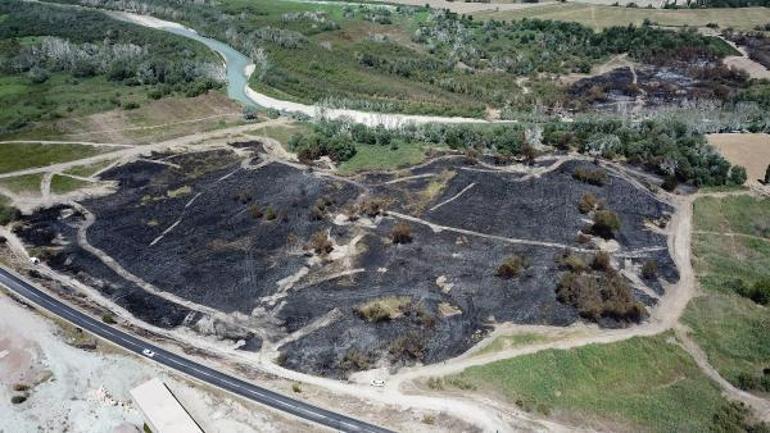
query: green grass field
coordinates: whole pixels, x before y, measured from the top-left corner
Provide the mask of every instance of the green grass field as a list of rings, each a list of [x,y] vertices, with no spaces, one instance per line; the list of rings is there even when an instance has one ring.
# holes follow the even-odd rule
[[[115,161],[107,160],[92,164],[74,167],[64,172],[66,174],[70,174],[75,176],[86,177],[91,177],[96,173],[107,167]]]
[[[762,200],[748,196],[736,196],[727,198],[705,197],[698,199],[694,204],[693,224],[695,231],[730,232],[770,238],[770,200]]]
[[[445,379],[445,383],[454,383],[466,388],[470,387],[487,394],[499,395],[515,405],[572,420],[583,425],[616,425],[622,431],[670,433],[703,432],[708,431],[713,415],[725,402],[716,386],[704,376],[685,351],[674,342],[671,333],[654,337],[635,338],[622,342],[604,345],[591,345],[569,350],[551,350],[471,368],[456,376]]]
[[[70,144],[48,144],[26,143],[0,143],[0,173],[7,173],[30,168],[43,167],[48,165],[80,159],[99,154],[110,149],[84,145]]]
[[[753,7],[749,8],[730,8],[690,9],[674,10],[618,7],[571,3],[560,3],[511,11],[497,12],[485,12],[474,15],[481,19],[496,19],[511,20],[523,18],[532,18],[547,19],[576,22],[597,29],[601,29],[613,26],[625,26],[629,24],[640,25],[647,19],[662,26],[671,26],[680,27],[684,26],[703,27],[710,23],[717,23],[723,28],[731,27],[738,30],[753,30],[756,25],[764,25],[770,22],[770,8]]]
[[[693,300],[686,311],[683,321],[692,329],[694,339],[708,355],[709,361],[723,377],[734,384],[739,384],[739,375],[746,374],[760,377],[762,369],[770,367],[770,315],[766,307],[759,306],[751,301],[732,294],[718,293],[709,293]]]
[[[40,186],[43,178],[43,174],[30,174],[32,175],[15,176],[15,177],[0,179],[0,188],[4,188],[15,194],[40,195]]]
[[[549,340],[547,337],[533,333],[523,333],[519,334],[506,336],[500,336],[496,338],[490,343],[482,349],[478,351],[475,355],[480,355],[497,352],[515,347],[545,342]]]
[[[15,216],[15,209],[11,206],[11,202],[9,198],[3,195],[0,195],[0,225],[3,225],[11,221]]]
[[[17,130],[37,121],[51,121],[62,118],[82,116],[112,109],[129,102],[144,103],[147,99],[147,89],[136,86],[127,86],[108,81],[103,76],[84,79],[76,79],[64,74],[56,74],[44,83],[33,84],[26,75],[12,75],[0,76],[0,125],[7,126],[7,132],[0,135],[4,139],[14,139]]]
[[[307,122],[296,122],[283,126],[264,126],[256,125],[254,130],[249,131],[251,134],[268,137],[274,139],[284,145],[287,145],[289,140],[294,134],[303,133],[308,133],[313,129]]]
[[[750,285],[761,279],[770,279],[770,240],[726,236],[710,233],[697,233],[697,231],[742,233],[753,236],[770,236],[770,199],[760,200],[746,195],[720,198],[708,197],[698,199],[694,206],[693,262],[700,286],[705,293],[691,302],[682,320],[693,330],[693,337],[706,353],[711,364],[731,383],[740,385],[740,374],[761,377],[763,369],[770,367],[770,310],[736,294],[733,288],[735,280],[739,279]]]
[[[350,159],[340,164],[339,169],[342,173],[348,174],[368,170],[388,170],[395,169],[417,164],[423,161],[426,155],[426,146],[416,143],[407,143],[401,142],[396,149],[389,146],[356,144],[356,154]]]
[[[58,175],[54,175],[51,180],[51,191],[55,194],[63,194],[71,192],[81,188],[87,187],[93,185],[93,183],[74,178],[67,176]]]

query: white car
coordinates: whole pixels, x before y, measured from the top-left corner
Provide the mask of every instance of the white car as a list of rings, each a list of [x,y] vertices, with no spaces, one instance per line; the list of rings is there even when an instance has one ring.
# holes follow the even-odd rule
[[[149,349],[146,349],[146,348],[142,350],[142,354],[150,358],[152,358],[155,356],[155,352],[154,352]]]
[[[36,257],[30,257],[30,263],[34,265],[38,265],[40,262],[40,260]]]
[[[385,385],[385,381],[380,379],[372,379],[371,383],[371,386],[376,387],[384,387]]]

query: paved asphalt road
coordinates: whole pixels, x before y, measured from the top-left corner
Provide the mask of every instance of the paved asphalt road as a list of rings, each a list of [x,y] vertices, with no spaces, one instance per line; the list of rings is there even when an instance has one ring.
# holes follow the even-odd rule
[[[183,357],[154,346],[80,312],[55,299],[13,274],[0,267],[0,284],[41,307],[77,326],[137,354],[222,389],[229,391],[270,407],[343,432],[394,433],[392,431],[293,399],[222,373]],[[148,349],[156,353],[152,358],[142,355],[143,349]]]

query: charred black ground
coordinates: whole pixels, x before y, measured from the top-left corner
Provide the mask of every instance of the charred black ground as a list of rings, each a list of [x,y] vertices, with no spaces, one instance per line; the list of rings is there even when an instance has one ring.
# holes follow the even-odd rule
[[[264,344],[279,345],[279,363],[296,370],[334,377],[376,366],[441,361],[467,350],[497,322],[567,325],[586,316],[574,305],[557,300],[557,288],[567,269],[562,257],[572,254],[590,264],[601,241],[588,233],[594,216],[580,212],[577,205],[585,193],[593,193],[622,223],[613,234],[618,248],[610,255],[614,269],[638,274],[643,263],[655,261],[657,274],[644,280],[647,289],[631,288],[632,298],[649,306],[656,301],[651,291],[662,295],[665,283],[679,278],[667,251],[665,236],[648,227],[665,220],[673,209],[606,166],[578,160],[542,160],[532,168],[539,176],[504,170],[489,163],[469,166],[463,157],[444,157],[410,170],[343,178],[296,164],[255,158],[245,163],[229,150],[181,155],[154,155],[155,162],[138,161],[110,170],[101,177],[120,182],[117,193],[81,203],[96,219],[87,230],[88,243],[115,259],[126,270],[164,292],[193,303],[185,306],[147,291],[120,276],[77,243],[77,229],[87,220],[83,212],[63,207],[42,211],[28,218],[18,232],[25,241],[39,248],[48,264],[92,286],[142,320],[167,328],[185,326],[231,340],[243,340],[243,350],[259,350]],[[601,186],[583,182],[573,176],[578,169],[606,172]],[[521,258],[521,270],[501,278],[497,268],[507,257]],[[593,318],[606,327],[626,326],[627,321],[608,315]],[[227,323],[201,311],[210,309],[229,315]]]

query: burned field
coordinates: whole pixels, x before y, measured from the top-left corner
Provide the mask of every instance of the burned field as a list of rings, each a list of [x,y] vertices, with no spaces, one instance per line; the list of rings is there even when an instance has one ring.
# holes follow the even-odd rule
[[[661,230],[673,209],[627,179],[617,168],[569,158],[542,160],[526,170],[516,171],[486,163],[470,165],[461,157],[444,157],[406,171],[346,178],[293,163],[270,160],[253,146],[254,156],[243,161],[244,146],[239,146],[240,157],[228,150],[189,154],[154,155],[154,161],[135,161],[104,173],[103,178],[120,182],[117,193],[76,205],[45,210],[27,218],[16,231],[54,269],[77,277],[142,320],[164,328],[186,327],[238,344],[243,351],[278,350],[278,362],[291,369],[337,378],[369,367],[438,362],[466,351],[497,322],[560,325],[586,319],[607,327],[628,326],[645,318],[648,308],[678,276]]]
[[[700,102],[726,102],[734,98],[737,92],[748,85],[748,76],[745,72],[733,69],[713,60],[703,59],[695,62],[672,62],[666,65],[645,65],[637,67],[621,67],[600,75],[579,80],[568,89],[568,93],[574,98],[574,108],[578,110],[592,109],[608,112],[620,112],[633,109],[665,107],[689,107]]]

